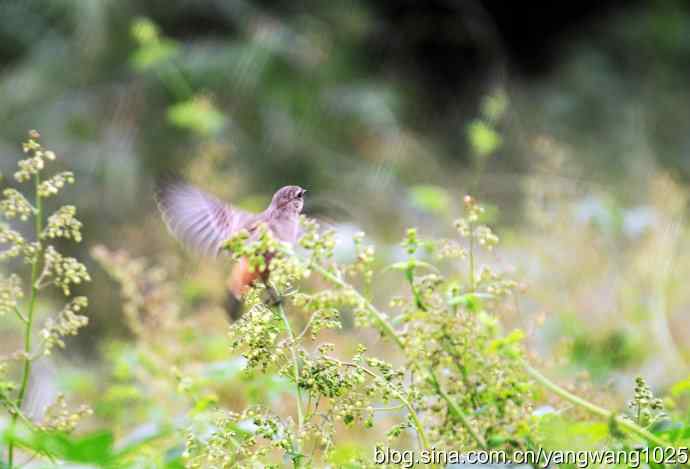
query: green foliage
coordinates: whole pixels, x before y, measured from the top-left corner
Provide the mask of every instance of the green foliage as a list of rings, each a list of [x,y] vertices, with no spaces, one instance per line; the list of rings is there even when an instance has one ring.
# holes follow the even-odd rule
[[[499,149],[502,142],[502,137],[488,124],[482,121],[474,121],[468,128],[468,138],[473,149],[477,156],[483,158],[492,154]]]
[[[327,460],[339,457],[336,424],[372,428],[378,419],[377,414],[405,410],[405,417],[391,426],[382,445],[394,443],[411,430],[420,448],[441,447],[518,448],[527,446],[530,425],[529,406],[531,392],[527,377],[520,372],[522,332],[517,330],[503,338],[495,318],[477,300],[484,297],[488,308],[505,298],[514,284],[485,267],[469,275],[475,287],[470,291],[445,278],[439,269],[415,257],[421,244],[441,258],[450,250],[437,249],[433,240],[418,240],[417,230],[409,230],[403,244],[410,258],[389,268],[402,272],[412,295],[390,299],[400,329],[392,326],[390,319],[355,288],[355,281],[365,286],[374,280],[375,250],[363,245],[361,235],[355,238],[357,257],[351,265],[334,263],[332,232],[321,232],[313,222],[307,222],[301,244],[307,251],[307,259],[299,261],[289,248],[273,241],[265,229],[250,242],[247,232],[239,234],[227,244],[235,258],[245,257],[257,271],[271,271],[271,286],[258,286],[247,297],[249,310],[231,329],[231,349],[243,353],[248,372],[277,373],[292,381],[296,388],[297,420],[272,413],[269,409],[250,409],[240,413],[221,413],[210,439],[197,432],[189,433],[186,457],[193,468],[212,464],[228,468],[268,461],[277,449],[296,467],[318,465],[318,455]],[[342,327],[339,318],[346,311],[352,311],[358,327],[374,328],[402,353],[402,367],[369,355],[363,344],[347,359],[335,358],[343,353],[334,344],[318,340],[322,329]],[[482,209],[470,198],[466,199],[467,216],[457,222],[460,235],[489,250],[498,241],[487,226],[478,223]],[[267,287],[283,297],[291,311],[302,310],[309,317],[301,333],[294,335],[281,305],[268,308],[260,295]],[[316,274],[324,278],[332,287],[309,292],[298,287],[300,282]],[[247,434],[234,430],[251,418],[257,431]],[[307,336],[318,341],[314,347],[306,347]],[[320,450],[304,453],[305,446]],[[265,253],[271,253],[268,266]]]
[[[514,300],[517,282],[482,261],[500,242],[483,207],[471,196],[463,197],[464,215],[453,223],[458,236],[444,239],[426,238],[424,230],[408,229],[400,244],[405,258],[384,266],[361,232],[352,238],[352,260],[338,259],[335,233],[304,217],[299,251],[274,239],[266,227],[236,235],[225,243],[234,260],[246,259],[253,270],[270,274],[270,282],[254,284],[245,297],[247,311],[225,334],[199,329],[198,315],[203,313],[203,303],[178,287],[166,271],[143,260],[97,245],[92,255],[121,286],[125,321],[135,342],[111,342],[105,353],[112,367],[110,383],[93,402],[97,417],[110,425],[103,430],[77,435],[77,423],[93,414],[87,405],[72,410],[62,394],[45,411],[40,422],[22,410],[32,363],[39,356],[65,346],[64,339],[86,325],[84,297],[72,297],[59,312],[43,321],[41,347],[31,346],[37,294],[50,285],[66,296],[90,277],[82,263],[59,253],[50,243],[52,239],[81,240],[81,226],[73,206],[62,206],[46,218],[42,201],[74,180],[65,173],[42,179],[45,161],[54,159],[33,134],[24,147],[29,157],[18,164],[17,181],[34,180],[34,204],[16,189],[5,190],[0,206],[7,221],[35,221],[35,240],[27,240],[20,231],[2,225],[3,259],[23,258],[31,273],[30,289],[25,291],[21,276],[14,272],[2,278],[0,313],[17,316],[26,336],[17,364],[11,360],[0,362],[0,402],[12,419],[2,439],[9,446],[8,465],[14,468],[17,453],[53,463],[87,464],[105,468],[140,467],[145,462],[153,467],[319,467],[328,463],[343,467],[371,467],[369,452],[374,446],[422,449],[500,449],[510,452],[538,447],[553,449],[629,449],[638,444],[665,447],[690,442],[690,424],[673,412],[675,401],[656,398],[645,380],[638,377],[628,411],[620,415],[587,401],[546,378],[527,363],[525,330],[506,326],[502,314]],[[540,387],[594,416],[535,410],[544,400]],[[334,340],[336,331],[352,327],[344,319],[351,316],[362,341],[353,345]],[[370,293],[383,276],[398,278],[400,288],[383,298]],[[227,387],[244,389],[246,397],[228,406]],[[609,343],[599,353],[576,343],[574,353],[587,357],[605,354]],[[672,389],[672,399],[683,400],[688,386],[682,381]],[[350,432],[359,432],[368,444],[359,447],[343,436]],[[12,370],[18,368],[20,381],[12,379]]]
[[[208,98],[198,97],[191,100],[180,102],[170,107],[167,116],[169,121],[173,124],[181,128],[185,128],[195,132],[203,136],[214,135],[222,129],[225,122],[225,117],[213,104]]]
[[[172,41],[161,36],[157,25],[147,18],[139,18],[132,23],[131,30],[131,34],[139,46],[133,55],[132,59],[132,63],[135,68],[140,71],[144,71],[154,69],[162,64],[168,63],[177,55],[178,51],[177,45]]]
[[[424,185],[420,185],[418,186],[413,186],[410,190],[410,197],[413,204],[426,211],[432,214],[439,215],[445,215],[448,213],[451,203],[450,197],[446,190],[438,186]]]
[[[609,375],[612,370],[621,370],[631,365],[640,355],[640,343],[624,331],[612,331],[604,337],[598,338],[581,332],[575,336],[572,346],[572,358],[575,363],[588,369],[595,378],[600,379]]]
[[[188,423],[177,427],[177,435],[184,434],[186,443],[181,458],[188,467],[279,467],[288,463],[294,467],[319,467],[328,460],[344,467],[367,467],[368,456],[341,437],[349,428],[370,436],[371,445],[424,448],[517,450],[542,446],[553,449],[618,447],[642,443],[666,445],[683,438],[682,422],[671,422],[645,384],[639,381],[629,415],[618,416],[564,390],[526,364],[524,330],[517,329],[506,332],[499,313],[511,302],[518,283],[486,265],[479,265],[480,254],[495,250],[499,239],[485,222],[485,210],[470,196],[464,198],[465,215],[454,223],[459,238],[435,240],[423,237],[417,229],[408,229],[401,244],[408,258],[377,270],[376,250],[359,233],[353,238],[354,258],[350,262],[336,261],[334,231],[321,229],[314,221],[304,219],[299,257],[291,247],[274,240],[265,226],[252,235],[242,231],[225,245],[235,259],[246,258],[254,271],[270,273],[270,284],[257,283],[245,297],[247,311],[231,328],[227,342],[230,360],[200,374],[199,365],[187,366],[180,353],[163,353],[172,336],[180,337],[176,294],[166,287],[165,274],[143,262],[99,248],[94,255],[123,286],[126,316],[142,340],[120,375],[128,385],[112,386],[109,396],[143,403],[148,400],[137,390],[149,380],[175,380],[178,398],[169,396],[175,409],[180,410],[179,395],[184,396]],[[352,314],[356,328],[376,330],[383,341],[373,346],[395,349],[393,362],[381,358],[362,342],[355,347],[332,342],[330,331],[344,328],[343,318]],[[536,383],[594,415],[596,419],[533,412],[540,400]],[[391,294],[385,312],[373,302],[366,290],[382,275],[398,275],[408,294]],[[213,379],[241,381],[244,388],[257,390],[245,405],[224,407]],[[173,437],[156,447],[170,451],[176,445]],[[461,272],[448,271],[459,259],[465,267]],[[155,317],[161,322],[153,330],[144,318]],[[166,377],[160,366],[170,366],[174,376]],[[287,403],[285,393],[294,395]],[[132,353],[119,354],[120,360]]]

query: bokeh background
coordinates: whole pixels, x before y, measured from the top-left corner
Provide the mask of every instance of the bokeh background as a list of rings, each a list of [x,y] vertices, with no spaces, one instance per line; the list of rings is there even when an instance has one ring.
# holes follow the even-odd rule
[[[487,260],[515,277],[523,287],[506,322],[527,328],[531,351],[568,379],[580,380],[599,397],[621,405],[635,375],[643,374],[663,393],[688,375],[690,327],[690,233],[687,225],[690,167],[690,3],[682,0],[562,2],[548,6],[486,0],[370,2],[361,1],[155,0],[0,0],[0,172],[11,174],[27,129],[40,129],[45,144],[59,155],[59,164],[75,171],[78,182],[64,196],[75,204],[85,225],[85,242],[71,251],[86,259],[95,280],[81,291],[91,297],[90,326],[44,366],[49,385],[88,397],[106,396],[95,418],[119,419],[123,433],[135,417],[115,414],[114,408],[138,409],[154,422],[158,411],[149,399],[167,386],[148,388],[132,372],[141,364],[131,344],[148,340],[130,329],[122,311],[119,288],[89,256],[95,244],[126,252],[166,268],[175,282],[172,288],[184,304],[182,316],[194,320],[193,337],[204,337],[200,362],[217,364],[208,374],[220,383],[238,368],[224,341],[224,279],[229,266],[184,253],[162,226],[152,195],[157,177],[173,172],[244,208],[260,210],[282,184],[299,184],[311,190],[307,210],[338,228],[345,239],[360,229],[381,246],[385,260],[402,254],[397,244],[407,226],[417,226],[423,235],[447,235],[467,193],[480,198],[504,244]],[[15,324],[0,322],[3,350],[13,350],[20,341]],[[217,383],[221,400],[231,407],[241,392]],[[245,382],[241,398],[253,399],[268,383]],[[171,339],[170,349],[183,346]]]

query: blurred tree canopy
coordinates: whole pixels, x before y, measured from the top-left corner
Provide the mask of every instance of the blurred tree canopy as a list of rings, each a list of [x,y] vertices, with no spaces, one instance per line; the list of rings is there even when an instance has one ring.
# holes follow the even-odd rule
[[[549,7],[514,5],[492,0],[419,2],[195,0],[0,0],[0,172],[9,173],[26,129],[38,128],[80,177],[78,207],[91,240],[140,243],[140,250],[157,252],[159,237],[142,235],[141,224],[158,225],[152,195],[153,179],[167,171],[180,172],[209,190],[249,208],[259,209],[276,187],[289,183],[302,185],[333,206],[367,207],[356,215],[358,222],[397,231],[396,218],[421,208],[438,214],[449,204],[444,188],[455,198],[469,192],[505,198],[510,209],[522,187],[514,175],[528,172],[534,160],[533,137],[547,134],[565,143],[585,169],[583,173],[605,184],[623,180],[622,174],[643,174],[649,162],[661,164],[686,177],[690,172],[690,91],[687,86],[690,51],[690,6],[683,0],[660,0],[652,2],[587,1]],[[478,185],[477,173],[507,174]]]
[[[675,100],[684,83],[689,49],[686,33],[690,16],[686,2],[579,2],[558,7],[526,6],[515,8],[496,1],[362,2],[160,1],[5,0],[1,1],[0,48],[3,126],[0,136],[6,148],[29,128],[40,127],[62,139],[62,150],[75,156],[110,200],[114,186],[121,210],[101,199],[97,205],[116,217],[129,213],[148,189],[147,176],[161,171],[184,168],[202,152],[218,151],[218,169],[244,181],[233,192],[243,193],[268,184],[272,188],[288,180],[319,190],[339,185],[343,174],[357,173],[356,159],[415,183],[423,166],[429,180],[444,174],[448,160],[465,166],[472,161],[464,127],[479,111],[482,97],[500,87],[516,98],[509,129],[517,133],[543,129],[589,135],[593,147],[601,144],[598,128],[612,139],[610,128],[631,100],[625,98]],[[687,124],[687,115],[666,116],[667,106],[653,106],[653,137],[674,149],[658,159],[686,171],[687,139],[677,135]],[[499,168],[522,168],[527,157],[514,145],[500,155]],[[596,147],[585,153],[597,156]]]

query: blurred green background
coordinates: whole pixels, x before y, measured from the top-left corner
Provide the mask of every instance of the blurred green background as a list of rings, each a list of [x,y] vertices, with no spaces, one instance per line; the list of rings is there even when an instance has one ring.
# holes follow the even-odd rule
[[[394,259],[405,226],[418,226],[424,235],[447,235],[467,192],[485,202],[504,244],[491,261],[516,277],[526,286],[507,322],[526,327],[533,350],[562,369],[583,371],[611,392],[610,399],[639,372],[663,388],[687,376],[690,294],[685,285],[690,273],[690,238],[686,223],[690,157],[690,7],[688,1],[588,2],[554,7],[505,5],[494,1],[420,2],[201,0],[0,0],[0,172],[11,174],[27,129],[40,129],[45,144],[59,155],[59,164],[74,170],[78,181],[64,196],[75,204],[86,227],[79,255],[86,258],[92,246],[102,244],[165,265],[179,281],[177,291],[188,305],[214,310],[214,324],[223,324],[222,305],[227,266],[184,254],[163,228],[152,197],[155,178],[170,172],[181,174],[203,188],[246,208],[260,210],[281,185],[298,184],[311,190],[307,209],[348,235],[361,228],[388,249],[384,255]],[[91,297],[90,325],[57,360],[65,363],[63,385],[96,394],[101,382],[78,372],[81,366],[112,379],[108,357],[125,367],[127,342],[133,339],[123,320],[118,289],[92,260],[88,262],[95,280],[82,290]],[[18,341],[15,326],[0,327],[10,351]],[[208,356],[227,356],[220,332]],[[113,390],[114,402],[128,402],[127,386]]]

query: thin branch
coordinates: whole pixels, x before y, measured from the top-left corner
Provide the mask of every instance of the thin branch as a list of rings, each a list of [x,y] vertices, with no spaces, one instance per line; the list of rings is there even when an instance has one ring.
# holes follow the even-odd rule
[[[420,440],[420,445],[424,448],[430,448],[421,422],[414,408],[408,400],[404,396],[401,391],[390,385],[390,389],[408,410]],[[360,370],[370,376],[377,380],[385,381],[374,372],[359,364],[350,362],[345,362],[329,356],[325,356],[326,359],[334,362],[342,366],[353,367]]]
[[[555,394],[569,402],[607,420],[613,420],[622,428],[656,445],[666,448],[671,448],[672,444],[664,440],[631,421],[609,411],[571,393],[550,380],[536,369],[531,366],[524,360],[522,366],[526,373],[541,385]]]
[[[43,252],[44,246],[40,238],[43,228],[43,205],[42,198],[39,192],[39,188],[41,181],[40,175],[37,172],[34,176],[36,209],[35,220],[35,234],[38,245],[38,251],[36,256],[33,260],[31,268],[31,291],[26,319],[26,325],[24,333],[24,348],[25,356],[21,382],[16,403],[16,408],[21,409],[27,390],[29,378],[31,372],[32,336],[32,330],[35,308],[39,290],[37,282],[39,275],[39,266]],[[8,463],[9,469],[13,469],[14,451],[14,443],[12,440],[8,446]],[[15,413],[12,418],[10,428],[14,429],[17,419],[17,414]]]
[[[304,424],[304,415],[302,407],[302,394],[300,384],[299,359],[296,348],[295,337],[281,302],[277,302],[275,308],[276,308],[284,323],[289,339],[289,348],[292,356],[294,372],[293,373],[296,389],[296,395],[298,418],[298,437],[302,433]],[[292,458],[293,464],[295,468],[299,468],[301,465],[301,455],[299,447],[298,445],[297,448],[293,448],[293,452],[300,454]],[[296,442],[293,442],[293,446],[297,443]]]
[[[21,312],[17,306],[15,305],[13,309],[20,320],[26,324],[27,323],[27,319],[26,318]]]
[[[439,382],[435,374],[430,367],[428,371],[431,384],[433,385],[440,397],[444,399],[448,405],[449,410],[468,432],[480,448],[485,449],[487,448],[487,444],[482,437],[472,426],[469,420],[460,407],[450,395],[448,395]]]
[[[404,352],[405,350],[404,344],[400,338],[381,312],[372,304],[364,298],[358,291],[348,284],[335,276],[318,264],[313,262],[312,268],[317,271],[326,278],[342,288],[348,289],[358,298],[378,324],[380,325],[384,333]],[[465,416],[460,407],[441,387],[439,382],[431,368],[424,369],[417,366],[421,372],[429,375],[429,380],[436,385],[440,395],[447,403],[450,409],[467,430],[480,447],[486,448],[486,444],[483,440],[470,425],[468,420]],[[424,432],[423,428],[419,427],[418,431]]]
[[[297,336],[296,335],[295,341],[301,341],[304,337],[310,328],[313,321],[314,315],[312,314],[309,319],[307,323],[301,333]]]

